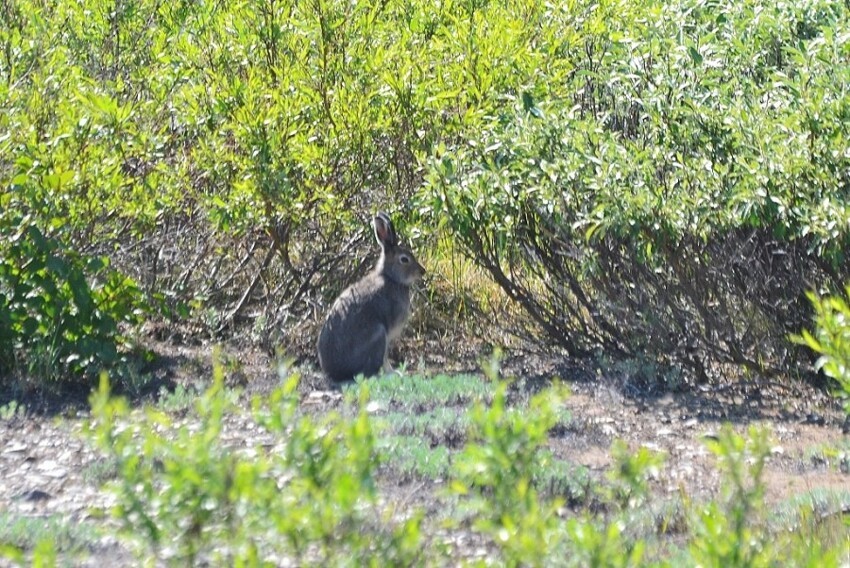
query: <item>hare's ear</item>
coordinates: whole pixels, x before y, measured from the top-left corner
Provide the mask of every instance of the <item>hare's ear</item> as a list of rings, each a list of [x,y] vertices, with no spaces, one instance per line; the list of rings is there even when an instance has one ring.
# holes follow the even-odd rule
[[[383,212],[379,212],[375,217],[373,222],[376,238],[380,245],[385,248],[388,247],[393,247],[397,245],[397,239],[395,231],[389,216]]]

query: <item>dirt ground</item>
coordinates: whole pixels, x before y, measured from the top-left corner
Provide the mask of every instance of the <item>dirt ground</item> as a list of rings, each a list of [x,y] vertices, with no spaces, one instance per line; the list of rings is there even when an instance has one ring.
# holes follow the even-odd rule
[[[573,419],[570,427],[552,438],[549,446],[557,456],[587,467],[593,476],[602,476],[612,463],[610,449],[613,439],[624,439],[633,449],[642,446],[666,453],[667,459],[653,489],[658,499],[684,491],[691,496],[709,496],[717,492],[719,480],[714,458],[704,445],[704,438],[715,435],[725,421],[741,432],[752,424],[769,426],[773,433],[773,448],[765,476],[769,505],[816,488],[850,489],[845,421],[839,405],[824,392],[805,385],[758,381],[693,388],[681,393],[650,388],[625,372],[606,372],[574,365],[563,357],[525,354],[505,360],[505,372],[525,379],[530,388],[545,383],[549,377],[560,376],[569,384],[573,393],[567,403]],[[8,514],[40,518],[60,515],[76,523],[94,519],[99,523],[114,523],[97,512],[109,509],[111,497],[97,487],[98,454],[83,439],[82,426],[88,414],[82,398],[69,404],[47,403],[44,412],[0,420],[0,510]],[[165,355],[155,370],[157,378],[150,388],[210,380],[210,350],[206,347],[161,347]],[[225,359],[241,362],[230,369],[227,380],[244,387],[247,394],[269,392],[278,382],[273,360],[265,353],[225,349]],[[304,402],[320,409],[339,404],[339,391],[314,372],[308,370],[302,383]],[[104,557],[119,565],[132,563],[132,556],[110,537],[91,544],[92,565],[98,565]],[[236,420],[228,424],[226,436],[233,440],[255,437],[256,431]],[[384,480],[395,486],[398,494],[410,494],[417,489],[391,480]],[[846,455],[826,458],[823,449],[831,447],[843,447]],[[468,362],[460,362],[455,369],[443,365],[439,371],[470,371]]]

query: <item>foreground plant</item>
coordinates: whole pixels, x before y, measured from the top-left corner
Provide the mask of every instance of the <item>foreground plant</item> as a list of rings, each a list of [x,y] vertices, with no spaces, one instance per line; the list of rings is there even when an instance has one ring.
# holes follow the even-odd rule
[[[527,409],[509,409],[506,405],[508,382],[501,382],[496,389],[489,408],[482,402],[477,403],[471,413],[470,441],[455,462],[454,477],[451,486],[455,493],[470,496],[470,505],[476,517],[474,528],[487,535],[499,546],[508,564],[527,563],[533,565],[540,563],[562,544],[561,535],[555,528],[559,522],[557,511],[562,504],[561,500],[545,501],[540,499],[532,483],[535,473],[546,466],[546,460],[551,460],[551,454],[542,451],[550,430],[560,419],[559,409],[568,394],[564,387],[550,388],[532,398]],[[496,372],[491,369],[490,375],[495,379]]]
[[[689,545],[690,557],[694,566],[737,567],[802,566],[835,567],[839,565],[837,550],[827,550],[817,541],[797,532],[775,534],[768,529],[764,502],[765,484],[763,477],[764,469],[771,453],[770,433],[764,428],[751,427],[745,437],[736,433],[726,424],[716,438],[708,441],[707,446],[717,458],[722,480],[720,499],[694,509],[691,520],[692,537]]]
[[[663,454],[641,447],[634,452],[630,451],[626,443],[621,440],[616,440],[611,447],[611,454],[615,464],[607,476],[611,485],[609,490],[610,498],[621,508],[634,508],[644,504],[650,496],[649,481],[658,475],[665,458]]]
[[[92,398],[93,421],[89,430],[98,447],[118,466],[118,478],[111,484],[118,500],[114,513],[123,524],[123,537],[136,545],[141,558],[154,562],[255,566],[277,564],[283,561],[345,565],[413,563],[419,553],[419,518],[385,519],[377,506],[373,475],[376,455],[372,427],[364,410],[351,422],[332,414],[318,422],[298,415],[297,376],[293,376],[266,401],[254,400],[254,415],[261,428],[261,440],[234,448],[221,437],[226,421],[240,416],[232,395],[223,387],[223,372],[217,365],[212,385],[195,404],[196,419],[177,426],[166,414],[150,408],[141,413],[131,412],[123,399],[111,397],[106,377]]]

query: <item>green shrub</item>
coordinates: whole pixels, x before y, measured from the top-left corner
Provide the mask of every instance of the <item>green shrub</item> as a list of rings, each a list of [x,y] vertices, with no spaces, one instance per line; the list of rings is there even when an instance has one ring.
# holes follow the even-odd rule
[[[0,373],[5,378],[15,374],[40,381],[68,379],[81,374],[93,377],[99,370],[114,368],[125,359],[126,340],[122,336],[120,325],[138,323],[144,304],[139,289],[133,281],[109,267],[109,258],[87,256],[77,253],[57,236],[45,234],[32,217],[20,217],[7,210],[0,212]],[[9,205],[11,196],[7,194],[1,201]]]
[[[556,341],[575,355],[590,355],[600,348],[610,355],[653,358],[684,367],[703,381],[734,366],[752,372],[784,372],[799,364],[802,351],[786,340],[809,319],[805,282],[816,281],[834,289],[848,277],[848,220],[850,109],[843,87],[850,81],[846,2],[833,1],[809,3],[763,2],[721,4],[692,0],[662,6],[615,0],[601,3],[576,3],[571,10],[588,16],[571,21],[562,33],[575,41],[564,53],[575,68],[558,86],[559,96],[519,96],[432,154],[419,204],[444,219],[456,243],[523,307],[548,341]]]
[[[556,4],[517,0],[494,2],[264,1],[249,3],[165,3],[143,0],[118,7],[102,0],[52,3],[14,0],[0,6],[0,130],[0,186],[28,186],[26,198],[4,204],[14,216],[29,216],[46,236],[63,224],[62,246],[88,258],[105,256],[172,317],[193,316],[213,334],[253,318],[261,341],[336,293],[364,268],[359,257],[371,242],[363,220],[379,207],[401,213],[398,222],[438,228],[448,224],[460,246],[530,313],[547,335],[579,355],[602,346],[613,353],[673,360],[704,373],[726,362],[756,370],[783,368],[799,355],[784,336],[801,328],[809,313],[801,291],[805,275],[832,285],[846,277],[847,124],[846,1],[717,3],[699,0],[660,5],[613,0]],[[307,345],[301,333],[292,335],[297,348]]]
[[[163,301],[173,316],[193,315],[214,334],[242,321],[254,303],[264,338],[284,322],[309,312],[310,297],[332,298],[361,269],[359,256],[372,243],[363,221],[377,208],[400,212],[399,221],[435,224],[436,218],[419,218],[410,198],[422,181],[422,163],[436,145],[476,126],[491,112],[527,92],[536,97],[562,97],[558,87],[574,68],[569,56],[582,48],[569,23],[576,16],[569,10],[526,0],[445,3],[324,0],[320,2],[264,1],[247,3],[160,2],[142,0],[119,6],[103,0],[52,3],[15,0],[0,5],[0,54],[0,184],[22,175],[36,183],[45,178],[61,180],[61,187],[37,192],[40,227],[60,218],[74,234],[68,245],[108,253],[114,266],[136,280],[148,296]],[[580,19],[593,10],[590,5],[577,7]]]

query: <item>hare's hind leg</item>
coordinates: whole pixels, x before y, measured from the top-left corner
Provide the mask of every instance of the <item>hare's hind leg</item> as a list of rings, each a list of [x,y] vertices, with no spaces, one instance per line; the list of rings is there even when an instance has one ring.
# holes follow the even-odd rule
[[[390,362],[389,357],[390,345],[395,337],[387,334],[386,340],[384,345],[383,356],[382,371],[386,374],[392,373],[394,371]]]

